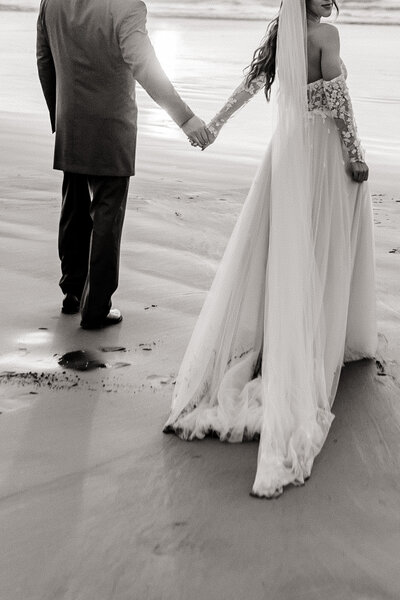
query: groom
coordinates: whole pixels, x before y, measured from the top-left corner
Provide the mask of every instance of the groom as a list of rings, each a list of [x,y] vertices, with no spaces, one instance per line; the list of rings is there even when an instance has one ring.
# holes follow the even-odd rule
[[[146,6],[141,0],[41,0],[37,31],[37,61],[39,77],[50,114],[52,129],[55,134],[54,168],[63,171],[62,204],[59,232],[59,252],[62,274],[60,285],[65,295],[62,312],[72,314],[81,311],[81,326],[86,329],[95,329],[119,323],[123,319],[120,311],[111,308],[111,298],[118,285],[120,243],[130,177],[134,175],[137,128],[137,107],[135,97],[136,80],[158,104],[165,109],[191,141],[203,145],[209,139],[205,125],[182,100],[160,66],[148,36],[146,26]]]

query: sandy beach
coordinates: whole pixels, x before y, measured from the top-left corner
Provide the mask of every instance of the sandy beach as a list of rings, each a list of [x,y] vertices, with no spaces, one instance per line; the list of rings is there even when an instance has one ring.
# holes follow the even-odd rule
[[[272,129],[272,112],[260,95],[229,124],[216,144],[203,154],[192,149],[167,116],[140,90],[140,127],[137,177],[132,180],[122,246],[120,286],[113,302],[124,312],[123,326],[92,333],[79,329],[79,317],[61,315],[57,242],[61,173],[51,170],[53,142],[43,99],[36,78],[34,54],[35,14],[3,11],[0,22],[0,96],[1,315],[0,386],[0,518],[2,533],[0,552],[0,598],[7,600],[180,600],[215,599],[254,600],[396,600],[399,596],[400,496],[400,178],[398,165],[400,150],[399,28],[393,27],[342,25],[342,54],[350,73],[349,81],[361,136],[368,151],[376,230],[377,305],[380,342],[377,360],[355,363],[344,367],[333,411],[336,417],[327,441],[304,488],[289,488],[278,501],[253,500],[249,495],[256,465],[257,443],[231,445],[212,440],[188,443],[162,434],[177,371],[195,321]],[[186,100],[205,120],[213,115],[236,84],[265,28],[262,22],[207,21],[150,19],[151,34],[165,67]],[[81,351],[99,367],[82,371],[58,363],[65,353]]]

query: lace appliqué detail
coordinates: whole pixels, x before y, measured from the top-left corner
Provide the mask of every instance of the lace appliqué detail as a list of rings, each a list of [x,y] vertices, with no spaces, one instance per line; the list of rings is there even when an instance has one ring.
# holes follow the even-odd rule
[[[323,84],[323,80],[321,79],[307,85],[307,89],[308,111],[318,111],[329,115],[329,110]]]
[[[327,105],[333,118],[339,121],[338,128],[344,145],[348,151],[350,162],[364,161],[364,151],[359,140],[351,101],[348,89],[344,75],[343,74],[330,81],[323,81],[323,86],[325,94]]]
[[[208,128],[213,135],[217,135],[222,127],[230,118],[230,117],[246,104],[265,86],[266,79],[265,74],[262,74],[255,79],[247,87],[245,78],[229,98],[223,107],[211,121],[208,125]]]

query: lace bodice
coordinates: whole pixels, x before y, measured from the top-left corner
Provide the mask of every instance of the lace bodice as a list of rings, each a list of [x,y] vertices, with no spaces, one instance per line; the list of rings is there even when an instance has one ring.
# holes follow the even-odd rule
[[[315,112],[334,118],[336,122],[342,141],[348,152],[350,162],[364,161],[364,153],[358,135],[351,101],[346,81],[347,71],[342,61],[342,74],[330,81],[321,79],[307,85],[307,91],[308,109],[310,113]],[[212,120],[208,126],[213,135],[217,135],[222,127],[238,109],[245,105],[256,94],[265,86],[265,75],[262,74],[247,86],[245,78]]]

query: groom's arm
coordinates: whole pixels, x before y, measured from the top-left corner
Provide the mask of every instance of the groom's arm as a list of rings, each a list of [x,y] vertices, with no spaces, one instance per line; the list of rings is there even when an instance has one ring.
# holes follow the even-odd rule
[[[37,43],[36,47],[37,65],[39,77],[47,105],[49,110],[52,130],[53,134],[55,131],[56,97],[56,72],[48,40],[43,21],[42,11],[40,11],[37,23]]]
[[[135,2],[130,13],[122,22],[118,31],[120,47],[124,61],[129,65],[134,77],[158,105],[165,109],[180,128],[195,115],[177,92],[162,68],[157,58],[147,32],[146,24],[147,10],[144,2]]]

